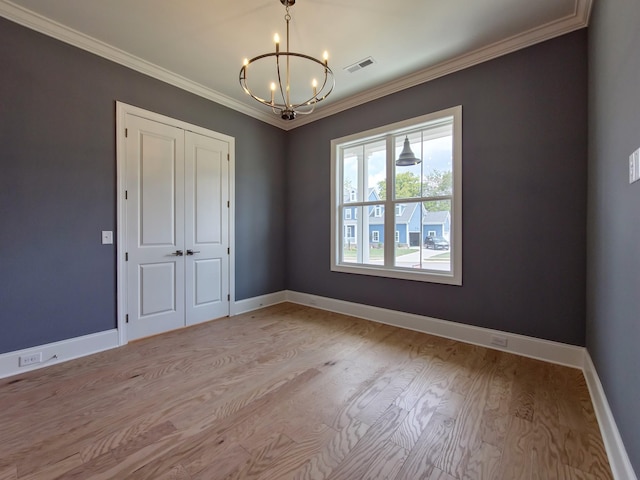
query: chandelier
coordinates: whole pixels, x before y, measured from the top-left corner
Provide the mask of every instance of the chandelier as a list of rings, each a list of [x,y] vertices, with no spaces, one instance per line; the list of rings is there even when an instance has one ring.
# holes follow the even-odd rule
[[[251,59],[245,59],[239,75],[239,82],[246,93],[262,104],[269,107],[284,120],[294,120],[298,114],[309,114],[313,112],[317,103],[325,99],[331,92],[335,86],[335,82],[332,70],[328,67],[328,54],[325,50],[322,60],[303,54],[289,51],[289,25],[291,18],[289,8],[295,4],[295,0],[279,0],[286,8],[285,18],[286,24],[286,43],[284,52],[280,51],[280,40],[278,34],[274,35],[275,52],[262,54]],[[250,66],[257,67],[260,63],[260,75],[255,75],[264,81],[267,75],[271,77],[270,90],[270,100],[263,98],[259,95],[264,95],[256,86],[250,87],[248,79]],[[291,92],[292,62],[298,68],[302,75],[310,74],[311,79],[310,89],[303,91]]]

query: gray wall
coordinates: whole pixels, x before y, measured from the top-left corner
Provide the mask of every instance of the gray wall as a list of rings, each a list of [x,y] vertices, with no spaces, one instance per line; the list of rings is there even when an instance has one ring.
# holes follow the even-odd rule
[[[293,290],[584,346],[587,125],[587,32],[582,30],[389,96],[291,131],[287,164],[287,237],[289,242],[287,284]],[[330,139],[336,138],[460,104],[463,108],[463,287],[330,272]]]
[[[116,229],[115,100],[121,101],[236,137],[236,298],[241,299],[286,289],[284,268],[284,215],[286,134],[281,130],[0,18],[0,333],[0,353],[111,329],[116,326],[116,247],[100,245],[100,231]],[[219,75],[212,66],[212,75]]]
[[[635,471],[640,473],[640,374],[640,183],[628,184],[628,157],[640,144],[640,2],[626,0],[595,1],[589,35],[589,154],[587,344]]]

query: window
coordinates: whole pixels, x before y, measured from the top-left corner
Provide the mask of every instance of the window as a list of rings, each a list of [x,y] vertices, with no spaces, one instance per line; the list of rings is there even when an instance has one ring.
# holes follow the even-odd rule
[[[350,220],[351,218],[351,209],[349,208],[344,210],[345,216],[345,220]]]
[[[462,259],[462,200],[462,106],[457,106],[446,110],[349,136],[332,140],[332,252],[331,269],[335,271],[461,285]],[[414,165],[396,165],[396,160],[404,148],[405,138],[418,162]],[[344,220],[354,218],[348,226],[354,230],[347,239],[334,233],[344,231]],[[385,242],[385,231],[394,233],[394,242]],[[437,237],[438,242],[425,245],[428,237]]]

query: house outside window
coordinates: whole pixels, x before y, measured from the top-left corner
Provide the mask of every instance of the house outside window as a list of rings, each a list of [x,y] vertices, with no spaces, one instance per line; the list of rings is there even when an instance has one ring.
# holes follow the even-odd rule
[[[345,209],[344,214],[345,212],[345,220],[350,220],[351,218],[351,209]]]
[[[333,271],[408,279],[456,285],[462,285],[462,107],[458,106],[416,118],[337,139],[331,141],[332,195],[332,226],[331,267]],[[414,156],[420,160],[417,164],[405,166],[396,165],[396,161],[407,138]],[[442,237],[445,241],[441,249],[426,249],[423,243],[428,236]],[[348,220],[354,229],[352,243],[334,234],[342,231],[343,222]],[[385,232],[394,232],[394,241],[385,242]],[[355,212],[347,219],[344,212],[351,209]],[[352,194],[346,196],[342,194],[347,187]]]

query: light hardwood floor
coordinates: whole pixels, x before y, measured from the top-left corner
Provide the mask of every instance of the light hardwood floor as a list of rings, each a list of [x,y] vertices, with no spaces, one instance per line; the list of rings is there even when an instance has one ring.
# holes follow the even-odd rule
[[[270,479],[394,479],[398,480],[555,479],[605,480],[612,478],[584,378],[580,371],[441,338],[291,304],[284,304],[139,341],[124,347],[0,381],[0,480],[91,479]]]

